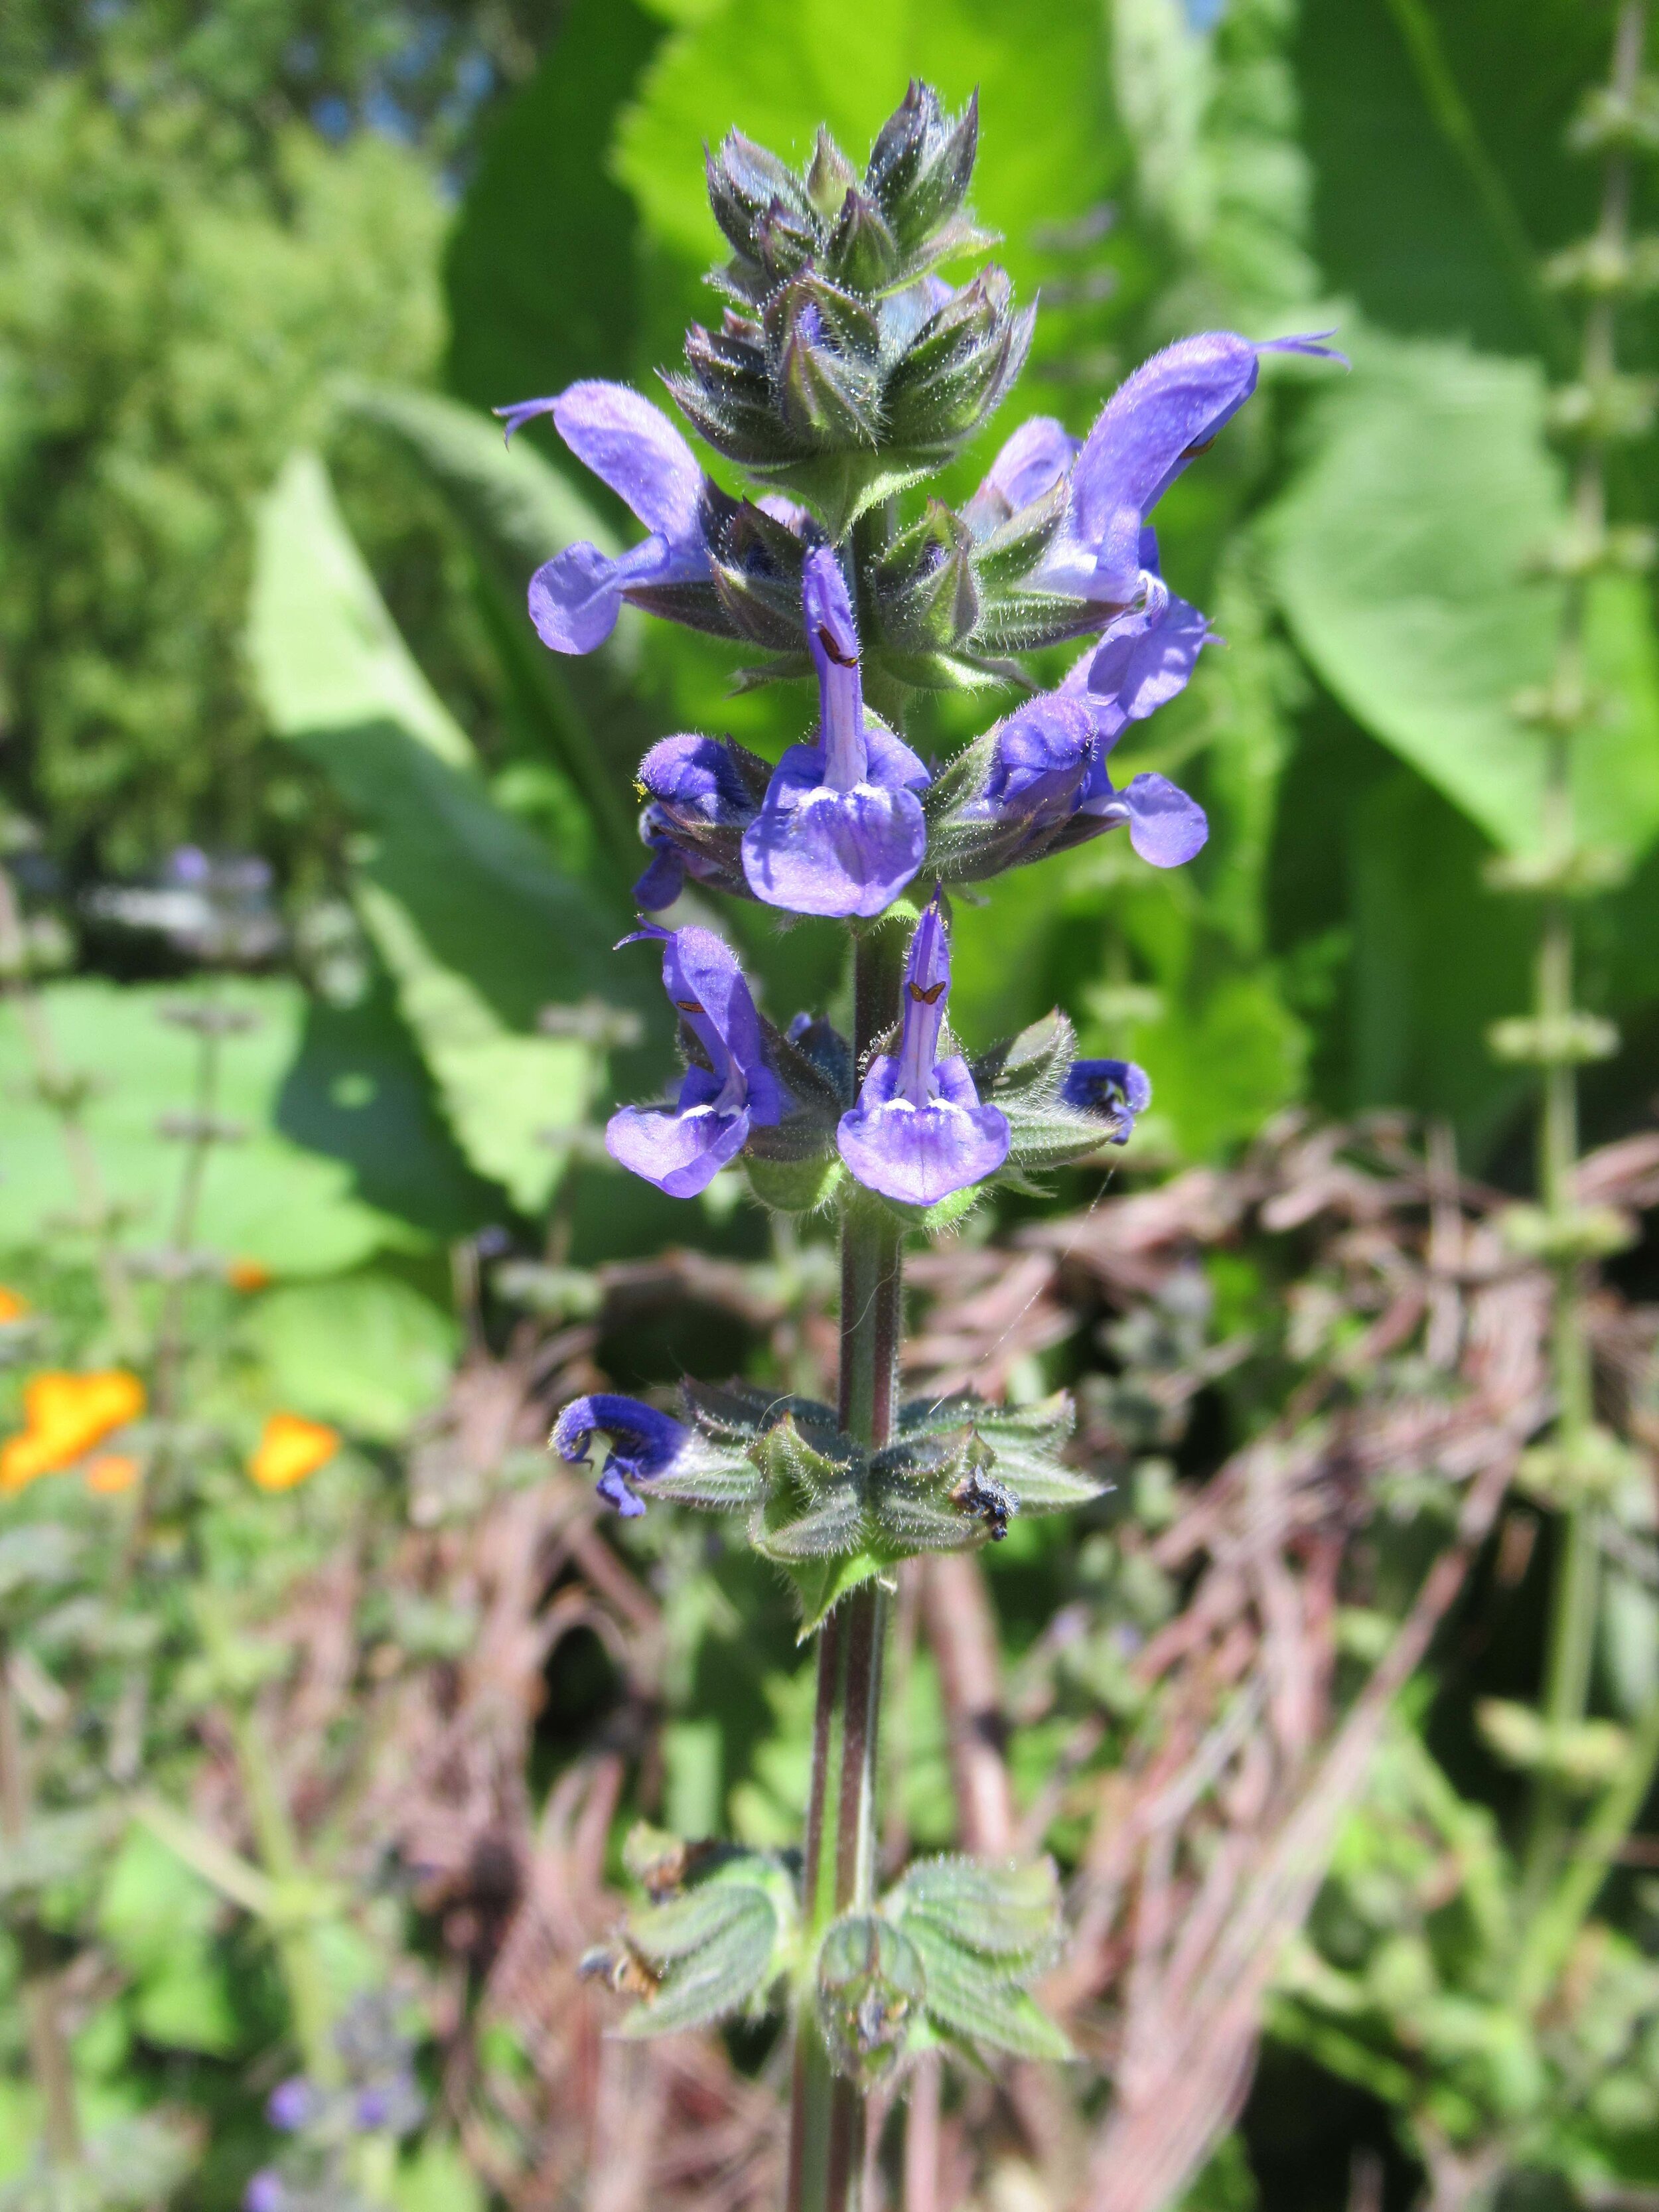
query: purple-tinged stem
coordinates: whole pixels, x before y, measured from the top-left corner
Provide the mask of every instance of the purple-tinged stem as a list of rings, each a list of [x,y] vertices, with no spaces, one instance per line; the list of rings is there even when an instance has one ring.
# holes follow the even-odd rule
[[[808,1957],[835,1917],[872,1903],[876,1870],[876,1792],[880,1695],[888,1601],[879,1584],[867,1582],[842,1601],[819,1632],[817,1690],[803,1886]],[[839,1419],[844,1430],[867,1447],[888,1441],[895,1416],[902,1304],[902,1228],[889,1211],[861,1193],[848,1203],[842,1221]],[[787,2199],[788,2212],[854,2212],[862,2172],[864,2100],[854,2083],[836,2075],[811,2008],[812,1991],[806,1989],[798,2013]],[[878,929],[854,939],[855,1050],[860,1069],[897,1019],[902,944],[897,931]]]

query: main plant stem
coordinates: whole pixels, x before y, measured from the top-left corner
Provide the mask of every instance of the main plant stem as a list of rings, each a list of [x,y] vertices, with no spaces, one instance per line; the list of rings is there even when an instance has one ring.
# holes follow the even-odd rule
[[[50,2165],[57,2170],[77,2165],[82,2154],[71,2058],[58,2011],[58,1982],[50,1936],[27,1899],[12,1914],[11,1928],[20,1960],[21,1999],[31,2072],[42,2104],[44,2136]],[[30,1790],[8,1644],[0,1631],[0,1835],[15,1849],[26,1836],[30,1817]]]
[[[1544,1048],[1537,1168],[1540,1204],[1553,1226],[1566,1230],[1576,1209],[1579,1138],[1577,1063],[1573,1041],[1575,945],[1571,901],[1557,889],[1545,906],[1535,972],[1534,1014]],[[1546,1719],[1557,1736],[1583,1720],[1590,1692],[1599,1589],[1599,1507],[1580,1493],[1568,1508],[1551,1599],[1542,1703]],[[1589,582],[1578,574],[1566,583],[1558,646],[1545,800],[1545,845],[1565,865],[1576,842],[1571,786],[1571,745],[1584,723],[1587,694],[1583,647]],[[1554,1449],[1572,1484],[1594,1422],[1593,1380],[1583,1316],[1584,1263],[1568,1242],[1555,1265],[1551,1360],[1557,1401]],[[1535,1911],[1556,1870],[1568,1837],[1571,1811],[1558,1770],[1547,1765],[1540,1776],[1534,1801],[1526,1875],[1528,1900]],[[1606,528],[1606,485],[1602,447],[1592,441],[1580,455],[1573,485],[1574,528],[1586,548],[1598,544]],[[1627,244],[1632,182],[1631,155],[1620,150],[1607,156],[1597,238],[1609,255],[1621,254]],[[1580,374],[1589,390],[1603,387],[1616,371],[1615,301],[1598,295],[1586,313]],[[1640,78],[1648,0],[1624,0],[1615,33],[1611,90],[1628,103]]]
[[[812,1765],[802,1892],[809,1960],[833,1918],[872,1902],[876,1865],[876,1780],[886,1595],[878,1584],[869,1581],[844,1598],[820,1630]],[[842,1216],[839,1415],[842,1429],[867,1447],[888,1442],[895,1415],[902,1297],[902,1229],[878,1201],[861,1193],[848,1201]],[[787,2199],[788,2212],[852,2212],[858,2197],[862,2160],[863,2099],[854,2084],[834,2073],[806,1987],[798,2009]],[[855,1048],[860,1066],[897,1018],[901,951],[896,932],[860,934],[854,950]]]

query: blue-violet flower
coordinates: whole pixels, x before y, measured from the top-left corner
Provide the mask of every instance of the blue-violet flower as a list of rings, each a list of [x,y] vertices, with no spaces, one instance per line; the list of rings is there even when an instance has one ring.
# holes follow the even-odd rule
[[[647,939],[663,942],[663,984],[684,1026],[708,1064],[688,1067],[673,1107],[627,1107],[611,1117],[605,1133],[607,1150],[618,1163],[674,1197],[695,1197],[740,1152],[752,1127],[771,1127],[781,1120],[790,1101],[764,1057],[760,1022],[750,991],[735,956],[719,937],[698,927],[670,933],[648,923],[626,943]]]
[[[529,588],[529,614],[544,643],[562,654],[586,654],[605,642],[615,628],[623,600],[633,591],[708,580],[709,573],[703,516],[705,477],[688,442],[662,412],[625,386],[586,380],[556,395],[495,410],[505,420],[507,435],[537,416],[550,413],[565,445],[627,504],[650,534],[616,559],[607,556],[586,540],[567,547],[536,571]]]
[[[641,1401],[621,1395],[595,1394],[574,1400],[562,1410],[550,1437],[550,1448],[569,1464],[592,1466],[591,1443],[596,1435],[603,1437],[608,1451],[596,1490],[625,1517],[636,1517],[645,1511],[645,1504],[630,1486],[635,1482],[646,1483],[670,1470],[695,1443],[694,1433],[685,1425]]]
[[[1003,1164],[1011,1145],[1008,1121],[998,1108],[981,1104],[964,1058],[937,1056],[950,989],[950,953],[944,918],[937,894],[924,912],[910,945],[906,964],[901,1036],[896,1054],[877,1056],[866,1074],[857,1104],[838,1123],[837,1146],[844,1163],[859,1182],[896,1201],[926,1206],[983,1180]]]
[[[915,754],[863,706],[859,640],[846,584],[834,550],[822,546],[808,552],[804,567],[803,603],[807,637],[820,685],[820,724],[816,741],[788,748],[771,779],[763,805],[741,841],[744,873],[757,899],[795,912],[831,916],[872,916],[882,912],[915,876],[926,851],[926,825],[916,791],[929,783],[928,771]]]
[[[1204,452],[1255,390],[1262,353],[1282,351],[1342,359],[1320,342],[1326,333],[1256,343],[1224,331],[1181,340],[1144,363],[1110,398],[1073,465],[1067,520],[1035,579],[1044,586],[1105,607],[1127,608],[1147,592],[1150,570],[1143,557],[1142,527],[1162,496],[1190,461]]]
[[[685,732],[663,738],[646,754],[638,771],[638,787],[648,801],[640,821],[641,836],[653,852],[653,860],[635,887],[636,903],[649,911],[659,911],[678,896],[687,873],[701,884],[746,897],[750,896],[742,864],[742,836],[759,811],[772,772],[767,762],[732,742]]]
[[[1149,1078],[1137,1063],[1114,1058],[1075,1060],[1067,1071],[1061,1093],[1062,1102],[1078,1110],[1102,1115],[1113,1124],[1107,1140],[1118,1145],[1127,1144],[1139,1116],[1151,1105],[1152,1088]]]

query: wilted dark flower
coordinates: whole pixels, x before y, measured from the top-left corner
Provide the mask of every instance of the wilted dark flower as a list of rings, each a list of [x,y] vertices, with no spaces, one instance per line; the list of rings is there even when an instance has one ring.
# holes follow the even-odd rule
[[[608,1452],[597,1489],[623,1517],[635,1517],[645,1510],[644,1502],[629,1486],[661,1475],[683,1457],[695,1443],[694,1433],[680,1422],[635,1399],[611,1394],[596,1394],[574,1400],[562,1411],[550,1438],[550,1448],[571,1465],[591,1465],[591,1444],[595,1435],[604,1438]]]
[[[1138,1117],[1150,1107],[1152,1088],[1145,1071],[1135,1063],[1114,1058],[1075,1060],[1067,1071],[1061,1091],[1062,1103],[1080,1111],[1099,1115],[1113,1124],[1107,1141],[1120,1145],[1127,1143]]]
[[[859,1182],[897,1201],[927,1206],[985,1179],[1005,1162],[1011,1141],[1007,1118],[996,1108],[981,1104],[965,1060],[958,1055],[938,1056],[950,985],[950,946],[938,897],[926,909],[913,939],[906,964],[902,1033],[897,1054],[875,1058],[866,1075],[857,1104],[840,1122],[836,1139],[842,1160]]]

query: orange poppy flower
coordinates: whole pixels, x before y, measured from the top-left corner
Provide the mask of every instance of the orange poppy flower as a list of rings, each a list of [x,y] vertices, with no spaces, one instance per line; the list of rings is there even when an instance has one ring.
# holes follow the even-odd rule
[[[226,1267],[225,1279],[229,1286],[240,1292],[252,1293],[267,1287],[272,1280],[271,1272],[264,1263],[250,1259],[232,1260]]]
[[[114,1495],[124,1492],[135,1486],[140,1473],[140,1462],[131,1455],[120,1453],[98,1454],[88,1461],[84,1470],[84,1480],[88,1490],[98,1495]]]
[[[41,1475],[69,1467],[111,1433],[143,1413],[146,1401],[143,1382],[125,1370],[112,1370],[83,1374],[52,1370],[35,1375],[24,1388],[25,1428],[0,1447],[0,1492],[15,1492]]]
[[[285,1491],[304,1481],[334,1456],[342,1443],[338,1432],[329,1425],[287,1413],[278,1413],[267,1419],[259,1443],[248,1463],[248,1473],[254,1484],[270,1492]]]
[[[0,1285],[0,1326],[9,1324],[26,1316],[31,1310],[29,1301],[20,1293],[4,1285]]]

